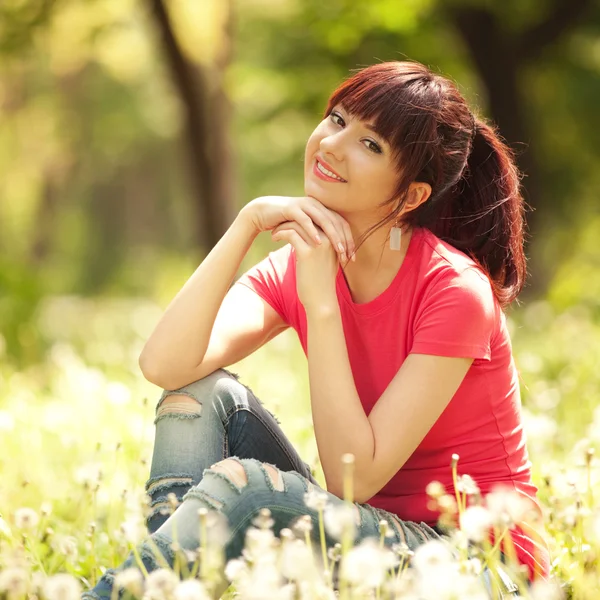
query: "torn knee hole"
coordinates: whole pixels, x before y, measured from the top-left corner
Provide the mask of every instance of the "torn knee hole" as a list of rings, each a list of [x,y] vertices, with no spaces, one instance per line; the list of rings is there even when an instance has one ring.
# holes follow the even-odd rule
[[[243,466],[236,461],[227,459],[211,466],[211,470],[223,473],[227,475],[231,481],[240,487],[246,486],[248,482],[247,476]]]
[[[263,466],[268,473],[275,490],[280,491],[284,491],[283,478],[280,470],[268,464],[263,464]]]
[[[155,491],[160,490],[160,491],[169,490],[173,487],[179,486],[180,487],[185,487],[190,486],[193,482],[193,478],[190,476],[174,476],[170,477],[163,477],[150,482],[146,487],[146,493],[150,494]]]
[[[195,417],[200,415],[202,410],[202,405],[192,398],[192,397],[179,394],[166,396],[165,398],[159,407],[157,413],[157,418],[164,415],[174,415],[186,417]]]

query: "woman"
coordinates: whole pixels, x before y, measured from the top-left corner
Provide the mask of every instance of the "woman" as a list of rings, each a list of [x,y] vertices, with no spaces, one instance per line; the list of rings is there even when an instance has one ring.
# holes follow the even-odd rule
[[[338,505],[343,494],[342,455],[354,454],[354,493],[358,539],[378,535],[380,518],[389,522],[395,535],[385,543],[406,542],[411,549],[438,536],[436,513],[428,508],[426,484],[438,479],[453,493],[450,465],[453,453],[459,453],[461,472],[471,474],[484,495],[503,482],[538,508],[521,421],[518,379],[503,311],[524,286],[523,205],[514,157],[489,124],[475,117],[453,83],[416,62],[385,62],[359,71],[332,93],[323,120],[308,139],[305,155],[305,198],[260,197],[245,206],[227,232],[173,300],[143,350],[139,363],[146,378],[164,389],[157,408],[155,449],[147,491],[152,500],[148,526],[152,540],[172,565],[172,541],[191,551],[199,546],[198,508],[217,509],[226,515],[232,531],[226,546],[227,559],[241,554],[245,532],[260,507],[269,507],[277,533],[298,515],[317,513],[303,504],[304,493],[318,485],[274,419],[248,388],[223,368],[246,357],[289,326],[296,330],[308,359],[313,423],[330,502]],[[548,550],[530,529],[511,532],[517,556],[531,576],[548,576]],[[229,287],[248,249],[260,231],[271,231],[273,240],[288,241]],[[108,572],[89,595],[109,596],[114,572]],[[183,502],[170,517],[165,513],[170,492]],[[144,543],[140,553],[148,570],[158,566]]]

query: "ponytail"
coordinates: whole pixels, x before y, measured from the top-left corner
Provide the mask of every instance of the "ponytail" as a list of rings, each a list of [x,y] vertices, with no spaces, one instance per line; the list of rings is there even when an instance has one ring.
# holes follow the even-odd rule
[[[402,224],[427,228],[438,237],[472,257],[488,275],[499,303],[504,307],[516,299],[525,284],[526,264],[523,248],[524,228],[524,205],[520,190],[520,175],[512,151],[501,139],[494,127],[475,117],[453,81],[431,72],[426,66],[414,61],[393,61],[377,64],[360,70],[337,88],[329,98],[325,116],[330,114],[334,106],[340,103],[353,115],[366,121],[374,121],[375,130],[391,145],[399,176],[394,193],[379,206],[390,209],[387,215],[361,235],[358,248],[373,231],[399,220]],[[431,197],[410,212],[403,211],[411,182],[426,182],[432,187]]]
[[[518,296],[524,285],[526,274],[526,261],[523,249],[524,229],[524,205],[520,190],[520,174],[514,159],[514,153],[499,137],[494,129],[483,121],[475,120],[474,133],[469,156],[462,176],[454,187],[444,196],[431,203],[431,208],[437,208],[437,215],[422,215],[427,222],[426,226],[437,236],[470,256],[488,273],[496,296],[503,307],[508,305]]]

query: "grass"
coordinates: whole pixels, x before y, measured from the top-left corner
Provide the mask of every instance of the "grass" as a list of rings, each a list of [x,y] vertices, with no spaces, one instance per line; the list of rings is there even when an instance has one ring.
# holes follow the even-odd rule
[[[134,542],[144,535],[141,512],[154,435],[153,417],[160,390],[142,378],[136,361],[161,311],[157,305],[140,299],[98,300],[71,298],[47,298],[37,316],[36,328],[50,347],[46,361],[17,372],[0,351],[0,516],[0,598],[45,597],[51,600],[69,600],[96,581],[105,569],[120,564]],[[536,302],[509,317],[515,359],[520,372],[528,443],[552,553],[554,577],[564,586],[565,596],[583,600],[599,597],[600,514],[595,501],[599,494],[597,457],[600,437],[600,410],[597,405],[600,376],[600,327],[594,314],[580,307],[556,313],[547,302]],[[305,460],[316,468],[317,480],[324,485],[311,425],[306,362],[294,332],[288,331],[242,362],[231,367],[280,419],[282,426]],[[278,549],[273,539],[273,552],[301,551],[291,538]],[[177,590],[176,598],[201,598],[199,589]],[[238,565],[237,591],[245,589],[242,577],[249,565]],[[395,597],[416,598],[398,584]],[[550,592],[537,590],[538,598],[550,598]],[[356,590],[351,597],[372,597]],[[474,597],[458,591],[456,597]],[[347,556],[348,564],[359,558]],[[72,579],[55,577],[67,573]]]

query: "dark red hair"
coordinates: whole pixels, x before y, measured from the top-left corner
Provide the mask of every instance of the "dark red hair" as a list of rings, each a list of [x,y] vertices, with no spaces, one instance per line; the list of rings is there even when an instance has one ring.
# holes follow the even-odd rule
[[[329,115],[336,104],[340,103],[344,109],[361,120],[372,121],[378,133],[390,144],[400,176],[393,197],[381,204],[392,208],[388,216],[365,232],[360,243],[378,228],[394,222],[406,203],[409,185],[414,181],[430,183],[432,190],[430,198],[414,210],[403,215],[398,221],[411,226],[424,227],[443,240],[472,257],[488,274],[496,296],[504,308],[520,294],[526,275],[526,261],[523,248],[524,236],[524,203],[520,190],[520,174],[514,159],[514,153],[501,139],[496,128],[474,115],[454,83],[415,61],[394,61],[374,65],[360,70],[340,85],[330,97],[325,114]]]

